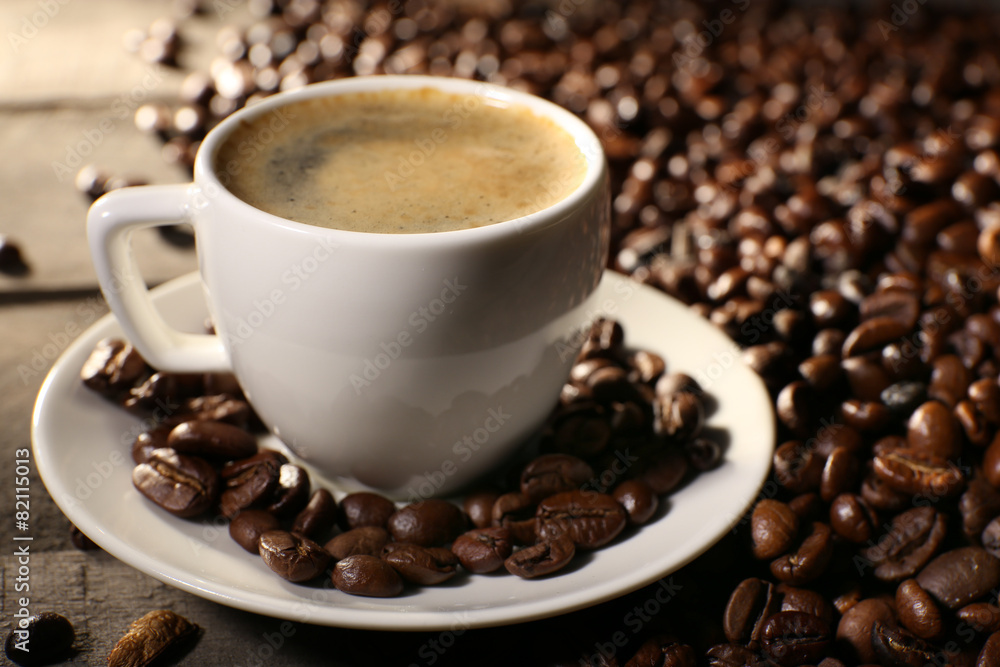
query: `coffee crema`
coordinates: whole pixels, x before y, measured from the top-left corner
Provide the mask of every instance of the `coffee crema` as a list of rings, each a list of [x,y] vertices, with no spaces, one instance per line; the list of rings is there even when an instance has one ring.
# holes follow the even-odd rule
[[[429,88],[350,93],[300,101],[239,125],[221,146],[215,160],[215,172],[233,194],[258,209],[291,220],[327,228],[376,233],[416,233],[449,231],[479,227],[532,214],[563,200],[582,183],[588,164],[573,137],[556,123],[523,106],[476,95],[448,93]]]

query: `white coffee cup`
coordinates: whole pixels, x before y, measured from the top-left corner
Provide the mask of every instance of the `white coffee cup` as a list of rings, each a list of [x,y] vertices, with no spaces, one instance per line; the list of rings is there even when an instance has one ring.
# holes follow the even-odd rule
[[[88,215],[88,235],[102,291],[128,338],[156,369],[175,372],[232,371],[261,419],[295,454],[324,476],[347,478],[396,497],[450,493],[489,471],[531,437],[553,408],[581,343],[594,293],[606,264],[610,221],[607,165],[598,139],[582,120],[556,105],[522,92],[473,81],[417,76],[377,76],[336,80],[277,95],[229,116],[206,136],[195,159],[193,183],[129,188],[108,193],[94,204]],[[492,104],[520,104],[553,121],[573,137],[587,163],[582,184],[565,199],[529,216],[473,229],[420,234],[377,234],[329,229],[287,220],[254,208],[230,193],[213,163],[220,145],[239,122],[271,113],[279,133],[283,107],[306,98],[357,92],[424,87],[489,98]],[[153,306],[129,246],[131,229],[187,222],[195,229],[200,272],[216,335],[182,333],[166,325]]]

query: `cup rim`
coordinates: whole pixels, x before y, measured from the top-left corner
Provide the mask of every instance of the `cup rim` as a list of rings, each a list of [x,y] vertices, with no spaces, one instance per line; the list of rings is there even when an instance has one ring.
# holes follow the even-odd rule
[[[598,191],[606,177],[606,158],[599,139],[591,128],[581,119],[565,108],[535,95],[496,84],[474,80],[423,75],[363,75],[309,84],[296,90],[277,93],[231,114],[208,132],[199,147],[194,162],[194,186],[203,195],[201,202],[220,196],[227,199],[227,204],[246,209],[247,215],[264,216],[268,223],[300,232],[329,234],[346,240],[372,239],[379,238],[382,243],[406,243],[485,240],[526,233],[561,221],[585,204],[592,194]],[[572,136],[587,165],[583,180],[569,195],[545,208],[527,215],[482,226],[457,230],[395,234],[338,229],[294,221],[262,210],[247,203],[234,194],[221,182],[213,166],[220,147],[240,124],[272,112],[284,106],[309,99],[368,91],[429,88],[449,93],[482,95],[495,100],[522,105],[555,122]]]

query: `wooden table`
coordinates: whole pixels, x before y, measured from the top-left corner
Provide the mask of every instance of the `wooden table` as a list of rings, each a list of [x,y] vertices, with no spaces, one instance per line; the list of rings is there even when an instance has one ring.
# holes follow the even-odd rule
[[[21,592],[15,591],[13,476],[16,449],[30,447],[31,410],[43,378],[60,352],[96,315],[108,312],[97,286],[85,239],[85,216],[89,201],[74,189],[73,177],[82,164],[94,163],[115,174],[140,176],[154,183],[182,182],[187,175],[159,159],[159,141],[136,130],[131,113],[143,101],[175,102],[185,70],[204,66],[215,53],[214,37],[221,20],[213,14],[184,21],[183,34],[187,40],[178,69],[146,64],[123,49],[122,34],[170,14],[172,3],[162,0],[4,0],[0,5],[0,209],[0,232],[19,243],[32,270],[26,277],[0,276],[0,502],[5,515],[0,524],[0,612],[5,634]],[[356,631],[294,623],[220,606],[161,583],[99,551],[78,551],[70,542],[70,524],[50,498],[32,465],[30,508],[31,516],[30,607],[33,612],[56,611],[68,617],[76,627],[78,654],[69,664],[105,664],[105,657],[131,621],[156,608],[172,609],[204,628],[203,635],[180,662],[192,665],[366,665],[503,664],[535,662],[541,646],[563,644],[580,621],[610,618],[608,636],[576,637],[595,654],[600,643],[617,651],[612,634],[635,601],[649,598],[643,591],[597,608],[551,620],[497,629],[416,633]],[[135,251],[151,286],[196,268],[194,252],[167,245],[153,232],[136,234]],[[238,8],[226,21],[242,20],[245,3],[230,3]]]

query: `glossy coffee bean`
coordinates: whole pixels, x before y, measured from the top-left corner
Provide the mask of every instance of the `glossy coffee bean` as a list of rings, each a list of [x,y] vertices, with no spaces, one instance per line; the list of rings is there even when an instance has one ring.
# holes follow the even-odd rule
[[[652,458],[642,462],[638,478],[650,488],[657,495],[663,495],[671,493],[686,477],[690,468],[688,459],[678,447],[667,447]]]
[[[829,651],[832,637],[829,625],[818,617],[808,613],[795,611],[784,611],[773,615],[767,619],[761,634],[761,644],[764,654],[781,667],[796,667],[803,664],[819,662]]]
[[[827,457],[823,470],[820,482],[820,496],[824,501],[829,502],[839,495],[856,488],[859,480],[859,470],[857,457],[845,447],[836,447]]]
[[[453,577],[457,572],[449,557],[441,558],[432,550],[412,544],[402,543],[389,543],[384,547],[382,558],[394,568],[404,580],[420,585],[437,585]]]
[[[816,391],[805,381],[797,380],[788,384],[779,392],[776,402],[776,410],[778,418],[792,433],[798,436],[806,436],[812,428],[815,417]]]
[[[775,480],[783,487],[793,493],[802,493],[817,489],[820,484],[825,463],[822,456],[816,451],[815,447],[809,446],[803,441],[793,440],[781,444],[776,449],[773,455],[773,466]]]
[[[840,409],[841,417],[845,423],[861,432],[868,433],[875,433],[882,432],[890,423],[892,415],[888,407],[879,402],[848,399],[841,404]]]
[[[450,502],[439,499],[429,499],[404,506],[389,517],[387,524],[388,531],[396,541],[413,543],[422,546],[438,546],[448,544],[466,529],[467,518],[460,508]]]
[[[704,405],[700,397],[692,392],[682,391],[659,396],[654,405],[654,432],[677,441],[683,442],[698,436],[703,428],[705,419]]]
[[[536,507],[525,494],[518,491],[504,494],[498,497],[494,504],[492,512],[492,526],[505,528],[509,531],[511,539],[515,545],[524,545],[533,544],[537,537]]]
[[[1000,632],[996,631],[988,637],[979,654],[974,667],[989,667],[1000,664]]]
[[[828,525],[820,522],[814,522],[809,532],[799,544],[795,550],[772,561],[770,566],[771,574],[781,581],[792,585],[799,586],[810,582],[821,576],[825,571],[830,562],[832,555],[832,532]]]
[[[918,452],[929,454],[948,460],[956,459],[961,455],[962,441],[958,423],[949,408],[939,401],[933,400],[924,403],[915,409],[907,422],[907,441],[910,448]]]
[[[475,529],[457,537],[452,546],[452,550],[459,560],[463,568],[473,573],[482,574],[495,571],[503,567],[505,560],[511,555],[513,548],[509,531],[505,528],[490,527]]]
[[[473,526],[477,528],[486,528],[492,526],[492,514],[493,506],[499,494],[497,492],[486,490],[472,493],[466,496],[463,502],[463,509],[468,516]]]
[[[659,498],[646,483],[639,479],[628,479],[616,486],[612,494],[613,498],[624,508],[627,513],[629,523],[633,525],[641,525],[650,520],[655,513],[659,505]]]
[[[376,526],[361,526],[335,536],[326,543],[324,547],[334,559],[339,561],[354,555],[363,555],[380,556],[386,544],[389,540],[389,533],[383,528]]]
[[[227,518],[233,518],[240,512],[246,509],[266,506],[271,500],[278,488],[281,468],[285,461],[284,456],[270,450],[263,450],[256,455],[230,463],[222,469],[223,488],[219,501],[220,512]]]
[[[323,487],[313,492],[306,505],[295,517],[290,531],[314,539],[333,527],[337,516],[337,505],[331,493]]]
[[[886,345],[896,341],[906,335],[913,328],[894,318],[882,316],[864,320],[847,335],[841,352],[844,357],[852,357],[862,355],[879,350]]]
[[[380,494],[369,492],[354,492],[342,498],[339,504],[339,523],[343,529],[348,530],[364,526],[386,527],[389,518],[397,509],[394,503]]]
[[[993,487],[1000,488],[1000,432],[998,432],[984,453],[982,464],[982,471],[985,478]]]
[[[259,539],[259,552],[266,565],[274,572],[284,579],[294,582],[304,582],[315,578],[324,572],[331,558],[328,552],[310,539],[281,530],[272,530],[262,534]]]
[[[182,455],[169,448],[161,448],[152,452],[147,462],[140,464],[133,469],[132,480],[134,487],[148,499],[165,510],[179,517],[188,518],[203,514],[213,507],[219,495],[219,475],[213,467],[203,459]]]
[[[392,566],[377,556],[359,554],[350,556],[338,561],[334,567],[332,575],[332,582],[337,589],[348,594],[372,597],[395,597],[403,591],[403,579]]]
[[[992,519],[1000,514],[1000,492],[991,485],[980,475],[974,475],[967,488],[959,500],[959,509],[962,519],[962,531],[966,538],[972,540],[978,539]]]
[[[14,663],[27,667],[37,665],[47,665],[69,659],[73,651],[72,647],[75,640],[75,631],[73,625],[66,617],[54,612],[41,612],[20,620],[8,634],[4,644],[4,654]]]
[[[835,533],[847,541],[857,544],[863,544],[872,539],[879,524],[875,512],[863,497],[855,494],[844,493],[835,497],[830,505],[829,518],[831,527]]]
[[[963,473],[956,465],[941,457],[910,448],[904,448],[876,456],[873,460],[873,471],[890,488],[903,493],[941,498],[955,496],[964,491],[965,481]]]
[[[178,425],[171,430],[167,438],[167,445],[182,453],[222,460],[230,460],[247,458],[257,453],[257,442],[255,437],[248,431],[226,423],[211,421],[188,421]]]
[[[900,583],[895,593],[895,602],[898,619],[901,625],[918,637],[927,640],[935,640],[941,638],[946,630],[941,612],[933,598],[919,585],[915,579],[907,579]]]
[[[948,407],[953,407],[965,396],[971,380],[970,374],[959,357],[953,354],[947,354],[936,358],[932,364],[932,373],[928,390],[929,397],[940,401]]]
[[[572,559],[575,553],[575,546],[573,540],[567,535],[561,535],[552,540],[542,540],[533,545],[522,548],[514,552],[504,563],[505,568],[512,574],[528,579],[544,576],[554,573],[566,566]]]
[[[594,472],[589,464],[575,456],[555,453],[543,455],[535,459],[524,468],[521,475],[520,490],[530,498],[532,503],[536,503],[549,496],[579,488],[594,477]]]
[[[671,635],[658,635],[646,640],[639,648],[635,655],[623,667],[667,666],[672,667],[695,667],[697,663],[696,653],[692,647],[679,641]]]
[[[928,664],[932,664],[938,658],[938,651],[931,645],[912,634],[892,625],[879,623],[874,626],[872,633],[872,647],[880,663],[885,664],[922,666]]]
[[[542,540],[554,540],[563,535],[569,536],[578,549],[588,550],[603,546],[615,538],[625,527],[627,520],[626,511],[612,496],[588,491],[569,491],[548,497],[539,504],[536,512],[537,530],[538,538]]]
[[[787,612],[791,611],[808,613],[822,620],[828,627],[832,627],[832,622],[834,618],[834,607],[825,596],[811,589],[794,587],[786,584],[780,584],[775,588],[781,600],[781,611]]]
[[[780,599],[772,583],[756,578],[748,578],[739,583],[730,596],[723,614],[722,625],[727,640],[734,643],[745,644],[751,641],[759,641],[764,625],[769,617],[781,610]]]
[[[865,297],[859,305],[859,312],[861,319],[866,321],[878,318],[889,318],[894,320],[908,331],[916,325],[920,312],[920,303],[919,298],[909,291],[895,289],[875,292]]]
[[[81,378],[85,386],[101,395],[112,398],[128,391],[149,370],[146,363],[132,345],[120,339],[108,338],[102,340],[96,345],[81,369]]]
[[[755,557],[762,560],[771,560],[791,550],[797,537],[799,526],[798,517],[788,505],[780,501],[769,499],[763,499],[757,503],[751,515],[751,529],[752,549]]]
[[[916,582],[936,600],[948,609],[955,610],[979,599],[1000,584],[1000,561],[980,547],[962,547],[941,554],[927,564],[916,577]]]
[[[280,523],[277,517],[271,513],[263,510],[248,509],[241,512],[231,520],[228,526],[230,537],[247,551],[254,554],[259,554],[259,540],[261,535],[266,532],[280,529]]]
[[[148,461],[153,451],[167,446],[167,439],[170,429],[161,427],[140,433],[136,438],[131,448],[131,454],[133,461],[137,464],[144,463]]]
[[[879,538],[877,543],[866,548],[860,554],[866,562],[874,567],[874,573],[877,578],[884,581],[898,581],[915,576],[933,557],[945,539],[947,523],[945,516],[930,507],[917,507],[897,515],[893,519],[886,534]]]
[[[873,664],[878,662],[878,658],[872,646],[873,632],[876,625],[892,626],[896,623],[891,605],[885,600],[878,598],[869,598],[860,601],[844,613],[839,621],[835,635],[838,642],[843,646],[844,656],[864,664]]]

